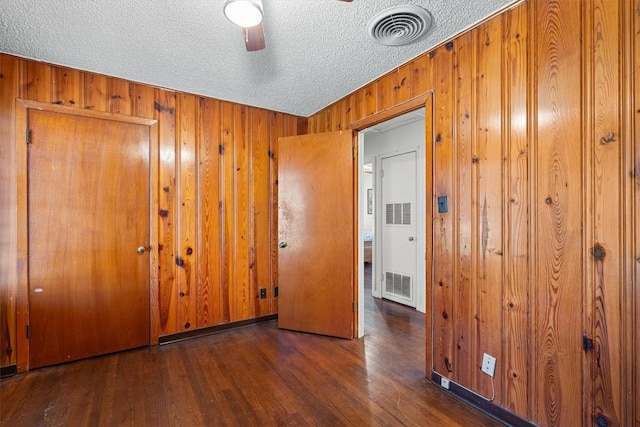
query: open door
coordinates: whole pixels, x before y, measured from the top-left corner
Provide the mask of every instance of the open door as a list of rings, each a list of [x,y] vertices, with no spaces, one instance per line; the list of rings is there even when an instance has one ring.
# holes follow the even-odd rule
[[[280,138],[278,144],[278,222],[279,248],[278,252],[279,328],[352,339],[354,331],[355,272],[354,263],[355,242],[354,221],[354,184],[353,135],[351,131],[336,132]]]

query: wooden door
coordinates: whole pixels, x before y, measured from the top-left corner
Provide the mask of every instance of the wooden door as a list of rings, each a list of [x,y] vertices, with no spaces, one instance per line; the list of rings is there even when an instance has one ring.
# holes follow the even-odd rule
[[[278,158],[278,208],[279,250],[278,254],[279,324],[281,328],[347,338],[353,338],[353,312],[355,272],[354,259],[355,242],[354,231],[354,201],[353,136],[351,132],[336,132],[301,136],[280,138]]]
[[[28,150],[28,242],[30,325],[30,367],[35,368],[146,345],[150,343],[149,286],[149,249],[139,255],[138,248],[149,246],[149,209],[150,205],[149,164],[149,126],[29,109],[28,123],[31,135]]]

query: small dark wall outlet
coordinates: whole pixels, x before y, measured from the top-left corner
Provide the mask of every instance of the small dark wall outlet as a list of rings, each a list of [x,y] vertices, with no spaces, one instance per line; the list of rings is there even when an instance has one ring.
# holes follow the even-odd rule
[[[266,288],[260,288],[260,299],[266,299],[267,297],[267,292]]]

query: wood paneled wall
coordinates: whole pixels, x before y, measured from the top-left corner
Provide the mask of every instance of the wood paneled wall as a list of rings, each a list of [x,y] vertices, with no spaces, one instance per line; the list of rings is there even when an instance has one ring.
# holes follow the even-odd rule
[[[16,306],[16,227],[15,100],[19,98],[74,107],[154,119],[158,121],[160,153],[158,190],[160,211],[151,213],[159,216],[159,242],[155,242],[159,256],[159,282],[152,297],[152,337],[156,342],[159,336],[277,313],[277,301],[274,297],[276,270],[277,138],[306,132],[307,119],[213,99],[156,88],[150,86],[0,54],[0,173],[3,181],[0,199],[1,246],[0,277],[0,366],[16,364],[17,315],[24,315],[26,307]],[[267,299],[259,299],[259,288],[267,288]],[[176,258],[182,259],[182,266],[177,265]]]
[[[433,244],[433,266],[428,278],[432,299],[427,317],[434,327],[427,355],[434,354],[429,368],[490,399],[493,393],[491,379],[479,371],[484,351],[497,358],[494,403],[525,419],[544,426],[585,425],[640,426],[640,16],[638,0],[529,0],[384,76],[309,118],[309,131],[318,132],[348,128],[355,121],[390,108],[429,90],[435,90],[435,139],[427,145],[433,149],[433,193],[427,197],[449,196],[449,213],[434,213],[429,241]],[[583,351],[583,338],[593,339],[593,351]]]

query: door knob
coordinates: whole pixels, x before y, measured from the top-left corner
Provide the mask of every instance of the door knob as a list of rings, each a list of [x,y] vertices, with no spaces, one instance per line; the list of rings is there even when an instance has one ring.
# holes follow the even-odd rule
[[[285,248],[287,245],[287,243],[285,242],[280,242],[278,245],[279,248]]]
[[[410,241],[414,241],[414,237],[409,237],[408,240]]]
[[[137,250],[138,254],[144,254],[146,250],[147,249],[143,246],[139,246]]]

